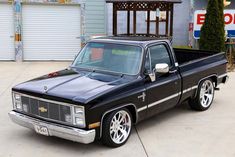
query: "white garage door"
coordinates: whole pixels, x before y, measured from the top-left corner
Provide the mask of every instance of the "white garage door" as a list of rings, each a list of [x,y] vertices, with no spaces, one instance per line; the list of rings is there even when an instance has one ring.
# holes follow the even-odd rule
[[[15,56],[14,49],[14,32],[13,15],[13,9],[11,5],[7,4],[1,4],[0,2],[0,60],[14,60]]]
[[[81,44],[80,35],[80,29],[81,25],[80,18],[80,6],[72,6],[40,5],[23,5],[22,12],[22,20],[23,36],[22,34],[23,46],[24,60],[72,60],[80,49]]]

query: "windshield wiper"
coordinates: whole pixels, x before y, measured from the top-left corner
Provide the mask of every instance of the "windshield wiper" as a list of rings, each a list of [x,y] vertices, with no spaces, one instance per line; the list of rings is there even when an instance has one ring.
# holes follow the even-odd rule
[[[79,70],[84,71],[94,72],[93,71],[92,69],[83,68],[75,66],[69,66],[69,68],[71,68],[77,71]]]
[[[88,68],[84,68],[75,66],[70,66],[70,68],[73,68],[77,70],[78,69],[91,72],[96,73],[103,73],[107,74],[116,75],[122,77],[125,75],[126,74],[124,74],[120,72],[114,72],[105,70],[97,69],[93,68],[93,69]]]

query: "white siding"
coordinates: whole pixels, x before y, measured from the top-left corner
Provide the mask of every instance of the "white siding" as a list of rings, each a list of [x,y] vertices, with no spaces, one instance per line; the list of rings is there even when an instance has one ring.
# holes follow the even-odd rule
[[[13,15],[13,9],[11,5],[7,4],[1,4],[0,2],[0,60],[14,60],[15,56],[14,49],[14,32]]]
[[[85,6],[86,4],[85,19],[85,32],[87,36],[94,35],[106,34],[106,20],[105,11],[106,5],[105,0],[87,0]],[[107,14],[107,16],[111,16],[112,14],[111,15]]]
[[[70,60],[74,59],[74,56],[79,52],[81,44],[80,35],[81,35],[80,8],[79,6],[61,5],[23,5],[22,12],[22,25],[23,31],[22,35],[23,45],[23,56],[24,60]]]

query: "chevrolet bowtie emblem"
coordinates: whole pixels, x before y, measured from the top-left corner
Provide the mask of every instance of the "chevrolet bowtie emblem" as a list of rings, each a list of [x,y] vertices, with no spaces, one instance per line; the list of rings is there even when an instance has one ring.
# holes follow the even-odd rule
[[[47,109],[43,107],[39,107],[38,110],[43,113],[48,111],[47,110]]]

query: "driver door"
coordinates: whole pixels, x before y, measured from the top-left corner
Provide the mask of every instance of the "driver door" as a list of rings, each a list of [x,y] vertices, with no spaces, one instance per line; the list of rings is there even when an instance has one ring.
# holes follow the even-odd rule
[[[148,73],[153,73],[156,64],[165,63],[169,64],[169,69],[170,69],[169,73],[164,74],[160,74],[156,73],[156,80],[154,81],[146,81],[145,85],[146,91],[148,112],[147,116],[151,116],[155,114],[159,113],[172,107],[176,105],[179,101],[181,93],[181,79],[173,60],[173,57],[170,52],[170,49],[167,44],[163,42],[163,43],[155,45],[153,45],[148,48],[148,52],[146,57],[146,61],[145,68]]]

